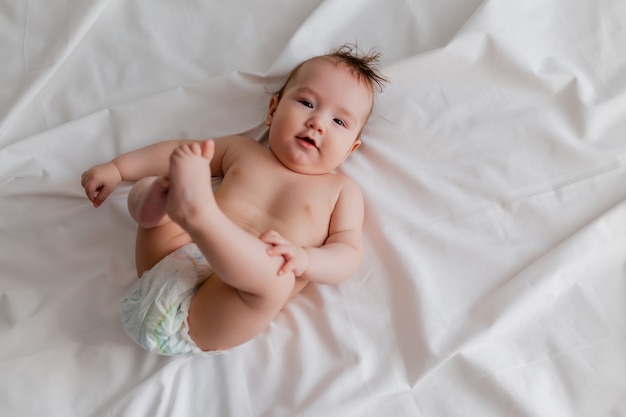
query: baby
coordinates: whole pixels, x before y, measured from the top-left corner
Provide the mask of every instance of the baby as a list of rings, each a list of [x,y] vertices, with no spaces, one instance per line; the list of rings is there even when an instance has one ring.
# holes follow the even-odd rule
[[[279,92],[271,97],[265,122],[269,129],[269,148],[243,135],[202,141],[182,140],[161,142],[120,156],[107,163],[92,167],[82,175],[82,184],[89,198],[97,208],[121,181],[137,181],[128,195],[128,210],[137,223],[136,264],[140,279],[122,303],[121,313],[124,328],[136,342],[149,351],[167,355],[222,351],[244,343],[263,331],[291,298],[303,289],[308,282],[331,284],[342,282],[355,272],[362,257],[363,198],[357,185],[346,176],[333,172],[361,145],[360,134],[372,110],[375,86],[381,87],[385,80],[372,66],[378,54],[357,55],[351,47],[345,46],[333,53],[308,59],[294,69]],[[214,193],[210,176],[224,177]]]

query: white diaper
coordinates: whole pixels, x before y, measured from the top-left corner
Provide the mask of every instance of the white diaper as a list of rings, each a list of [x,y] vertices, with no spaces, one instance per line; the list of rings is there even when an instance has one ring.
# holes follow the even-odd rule
[[[190,337],[187,319],[192,297],[203,282],[210,277],[212,271],[206,259],[196,245],[192,243],[176,250],[164,258],[151,269],[145,272],[122,302],[121,307],[121,317],[123,326],[129,335],[141,346],[151,352],[170,356],[196,353],[215,354],[219,351],[203,352]]]

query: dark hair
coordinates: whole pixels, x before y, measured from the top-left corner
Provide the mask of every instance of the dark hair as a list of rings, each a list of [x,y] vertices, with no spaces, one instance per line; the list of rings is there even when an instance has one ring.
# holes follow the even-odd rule
[[[381,54],[371,49],[367,54],[361,53],[357,46],[353,44],[346,44],[328,54],[313,57],[302,62],[295,67],[290,73],[287,79],[283,85],[276,93],[279,100],[281,99],[285,89],[290,82],[296,75],[301,67],[308,62],[318,59],[327,59],[337,63],[346,65],[361,81],[365,82],[373,93],[376,86],[378,91],[382,91],[383,87],[389,81],[377,70],[376,65],[380,59]]]

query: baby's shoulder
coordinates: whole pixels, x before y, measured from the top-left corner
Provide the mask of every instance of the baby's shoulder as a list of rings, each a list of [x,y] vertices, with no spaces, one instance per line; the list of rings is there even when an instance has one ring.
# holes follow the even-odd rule
[[[355,187],[359,188],[358,184],[351,178],[348,176],[342,173],[338,172],[334,172],[327,175],[340,186]]]
[[[264,152],[264,146],[254,139],[245,136],[235,135],[221,138],[216,141],[216,144],[220,144],[223,149],[224,162],[229,165],[244,158],[257,157]]]
[[[355,181],[349,177],[341,173],[334,173],[330,174],[333,181],[339,192],[339,196],[346,196],[352,198],[362,198],[362,192],[359,185]]]
[[[229,150],[240,151],[253,150],[258,149],[264,146],[257,141],[249,137],[241,135],[233,135],[218,139],[218,141],[223,142]]]

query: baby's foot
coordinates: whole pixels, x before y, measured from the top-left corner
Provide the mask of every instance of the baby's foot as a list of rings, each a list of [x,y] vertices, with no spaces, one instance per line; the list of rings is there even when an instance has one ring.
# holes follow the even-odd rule
[[[129,196],[129,209],[136,214],[135,219],[139,225],[145,228],[150,228],[158,226],[164,219],[166,215],[166,207],[169,184],[167,178],[161,177],[150,179],[144,179],[151,182],[145,185],[137,184],[137,186],[143,188],[138,200],[134,207],[131,207],[131,196]]]
[[[181,145],[174,150],[170,158],[169,187],[167,202],[167,212],[170,218],[186,229],[204,215],[213,207],[217,207],[213,194],[211,179],[210,162],[214,153],[214,141],[208,140],[200,144],[196,143]]]

